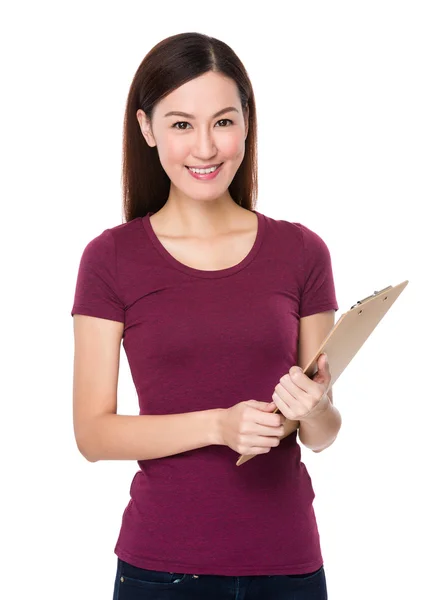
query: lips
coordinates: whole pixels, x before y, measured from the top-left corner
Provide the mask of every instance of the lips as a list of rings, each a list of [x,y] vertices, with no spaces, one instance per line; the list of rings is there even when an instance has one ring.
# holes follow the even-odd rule
[[[200,173],[187,167],[186,167],[189,172],[190,177],[196,180],[205,182],[214,180],[218,177],[221,171],[222,164],[218,166],[212,170],[207,171],[206,173]]]
[[[219,163],[217,164],[210,165],[204,166],[190,166],[184,165],[187,167],[185,168],[204,169],[208,169],[214,167],[218,167],[222,165],[224,163]]]

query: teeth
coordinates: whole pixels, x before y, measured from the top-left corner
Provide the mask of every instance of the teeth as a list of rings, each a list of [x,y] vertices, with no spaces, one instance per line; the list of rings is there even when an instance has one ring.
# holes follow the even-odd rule
[[[200,174],[205,174],[214,172],[218,167],[213,167],[209,169],[201,169],[189,168],[192,172]]]

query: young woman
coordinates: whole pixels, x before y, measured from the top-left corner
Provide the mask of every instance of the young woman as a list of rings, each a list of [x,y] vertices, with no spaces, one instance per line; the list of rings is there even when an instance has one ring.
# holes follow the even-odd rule
[[[228,600],[327,599],[326,582],[313,504],[314,492],[297,440],[316,452],[328,447],[336,437],[342,420],[331,399],[330,369],[322,354],[313,380],[301,371],[333,325],[337,305],[329,250],[323,240],[306,226],[266,216],[254,208],[257,193],[256,118],[254,95],[246,70],[231,48],[220,40],[197,33],[185,33],[162,40],[145,56],[131,84],[125,115],[123,161],[124,222],[101,233],[86,245],[80,263],[73,306],[75,342],[74,385],[74,427],[78,448],[88,460],[134,460],[138,462],[115,550],[118,558],[113,600],[168,598]],[[117,386],[122,339],[139,399],[139,416],[117,415]],[[237,467],[239,454],[259,455]]]

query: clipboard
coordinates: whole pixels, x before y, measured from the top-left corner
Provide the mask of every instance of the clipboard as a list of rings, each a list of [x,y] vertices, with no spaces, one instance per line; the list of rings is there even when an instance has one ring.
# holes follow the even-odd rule
[[[334,384],[397,299],[410,281],[406,280],[395,286],[389,286],[359,301],[352,306],[350,310],[342,314],[307,365],[303,370],[304,374],[311,378],[318,372],[317,361],[320,355],[325,352],[327,354],[331,372],[330,388]],[[240,455],[235,465],[239,466],[258,455]],[[277,408],[272,412],[281,414],[281,410]]]

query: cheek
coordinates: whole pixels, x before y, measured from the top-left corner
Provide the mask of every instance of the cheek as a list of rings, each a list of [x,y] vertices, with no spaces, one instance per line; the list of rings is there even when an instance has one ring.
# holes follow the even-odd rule
[[[224,158],[231,159],[238,159],[242,160],[245,150],[245,141],[243,135],[230,135],[226,137],[221,139],[218,146],[220,152]]]
[[[161,150],[160,154],[161,160],[165,163],[179,163],[184,164],[184,160],[187,156],[187,146],[181,140],[177,140],[176,137],[172,135],[161,140],[160,148]]]

